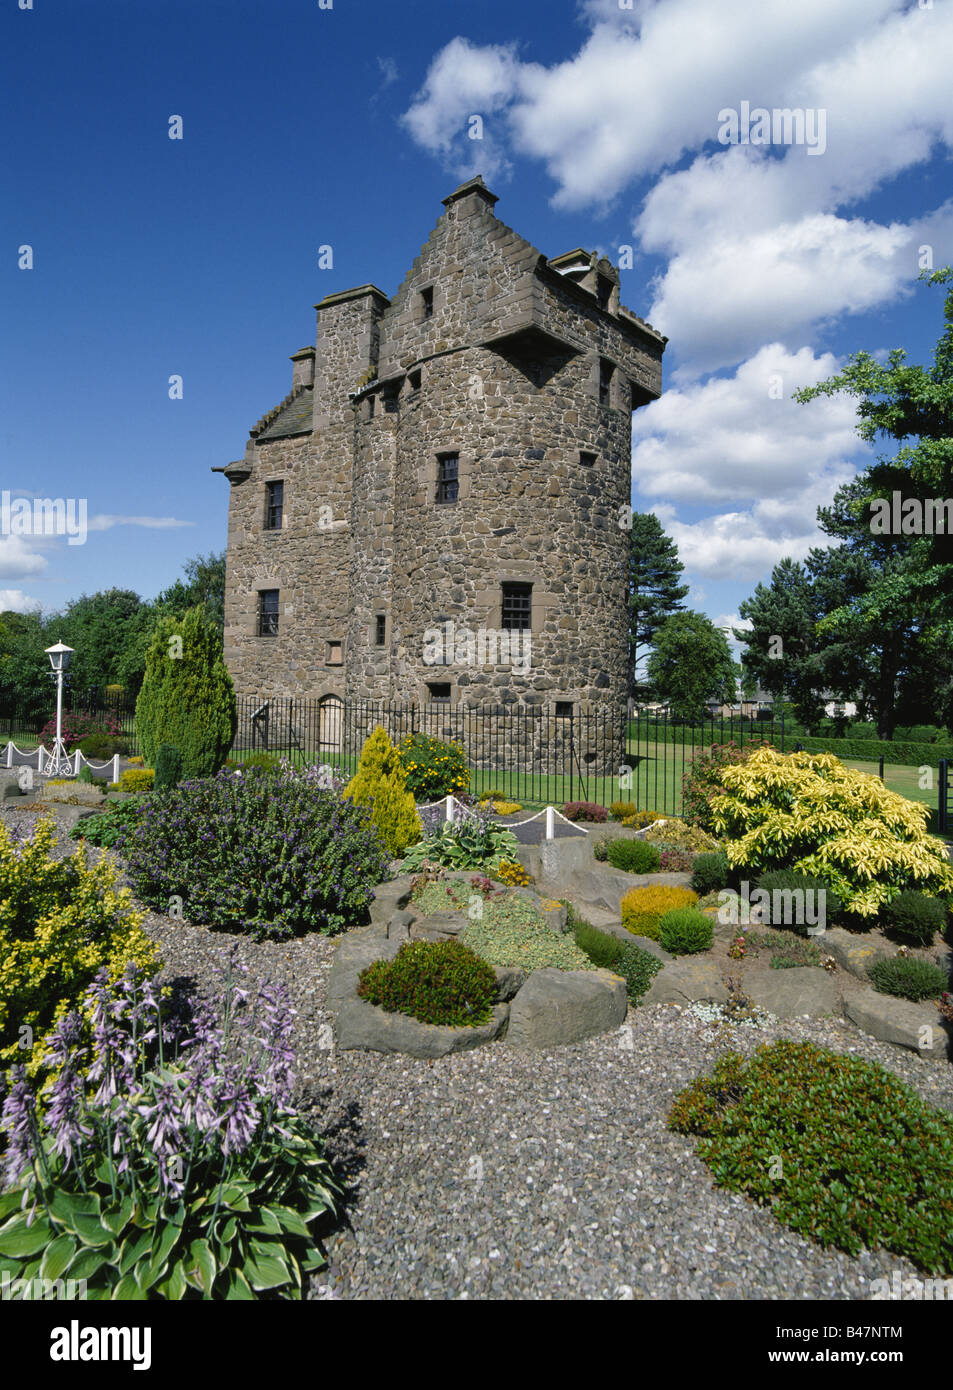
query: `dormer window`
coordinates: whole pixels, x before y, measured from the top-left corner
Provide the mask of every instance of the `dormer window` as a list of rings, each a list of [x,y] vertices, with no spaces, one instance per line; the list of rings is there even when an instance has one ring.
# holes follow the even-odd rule
[[[601,309],[608,311],[610,304],[613,286],[613,282],[606,276],[599,274],[597,277],[597,286],[596,291],[598,304]]]

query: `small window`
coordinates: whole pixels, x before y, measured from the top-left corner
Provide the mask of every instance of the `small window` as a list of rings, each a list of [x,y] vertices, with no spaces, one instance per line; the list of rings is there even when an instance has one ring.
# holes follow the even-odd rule
[[[584,451],[580,451],[579,460],[581,465],[589,467],[593,466],[596,462],[597,456],[596,452]]]
[[[375,416],[375,406],[376,398],[374,394],[367,397],[366,418],[369,420],[373,420]]]
[[[417,370],[409,373],[408,382],[409,380],[409,387],[411,392],[418,392],[421,388],[421,371]]]
[[[601,357],[599,371],[599,403],[606,406],[610,405],[612,379],[614,370],[612,362]]]
[[[573,716],[573,703],[568,701],[557,701],[555,704],[555,717],[562,719],[571,719]]]
[[[434,290],[433,286],[429,286],[421,291],[422,320],[426,320],[432,318],[434,310]]]
[[[386,614],[379,614],[375,616],[375,646],[384,646],[386,639]]]
[[[396,413],[399,408],[399,401],[398,390],[394,386],[390,386],[383,392],[383,403],[385,413]]]
[[[531,614],[532,584],[520,582],[506,582],[502,584],[501,628],[505,630],[527,630],[531,628]]]
[[[450,703],[451,687],[450,683],[436,682],[429,682],[427,686],[431,703]]]
[[[327,650],[326,663],[330,665],[336,665],[343,664],[343,645],[341,641],[329,641],[327,644]]]
[[[609,309],[612,290],[612,281],[607,277],[600,274],[597,278],[597,300],[599,307],[605,310]]]
[[[275,481],[266,484],[266,500],[265,529],[272,530],[282,530],[283,498],[283,481]]]
[[[438,455],[437,468],[437,480],[436,503],[454,503],[458,500],[459,480],[459,455],[454,453]]]
[[[269,590],[267,591],[259,591],[258,614],[258,636],[263,637],[272,637],[278,635],[279,610],[279,590]]]

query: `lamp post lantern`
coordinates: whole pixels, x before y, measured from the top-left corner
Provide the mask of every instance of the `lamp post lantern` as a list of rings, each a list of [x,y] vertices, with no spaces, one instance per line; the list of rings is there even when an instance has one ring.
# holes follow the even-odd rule
[[[66,752],[62,737],[62,702],[64,677],[68,669],[73,652],[73,649],[60,642],[46,650],[57,685],[56,736],[55,743],[46,770],[49,776],[70,776],[73,772],[72,763]]]

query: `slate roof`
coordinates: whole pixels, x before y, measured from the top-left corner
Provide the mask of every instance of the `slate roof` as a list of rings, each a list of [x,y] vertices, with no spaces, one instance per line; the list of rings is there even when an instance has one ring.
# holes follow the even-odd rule
[[[313,398],[313,388],[309,386],[299,386],[272,411],[265,415],[251,432],[258,443],[312,432]]]

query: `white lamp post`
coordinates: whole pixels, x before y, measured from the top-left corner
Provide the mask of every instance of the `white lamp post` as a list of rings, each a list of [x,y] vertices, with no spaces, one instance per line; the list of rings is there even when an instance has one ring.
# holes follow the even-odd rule
[[[46,650],[57,683],[56,740],[46,770],[48,775],[57,777],[73,775],[72,763],[65,750],[62,737],[62,701],[64,676],[69,666],[73,649],[60,642]]]

